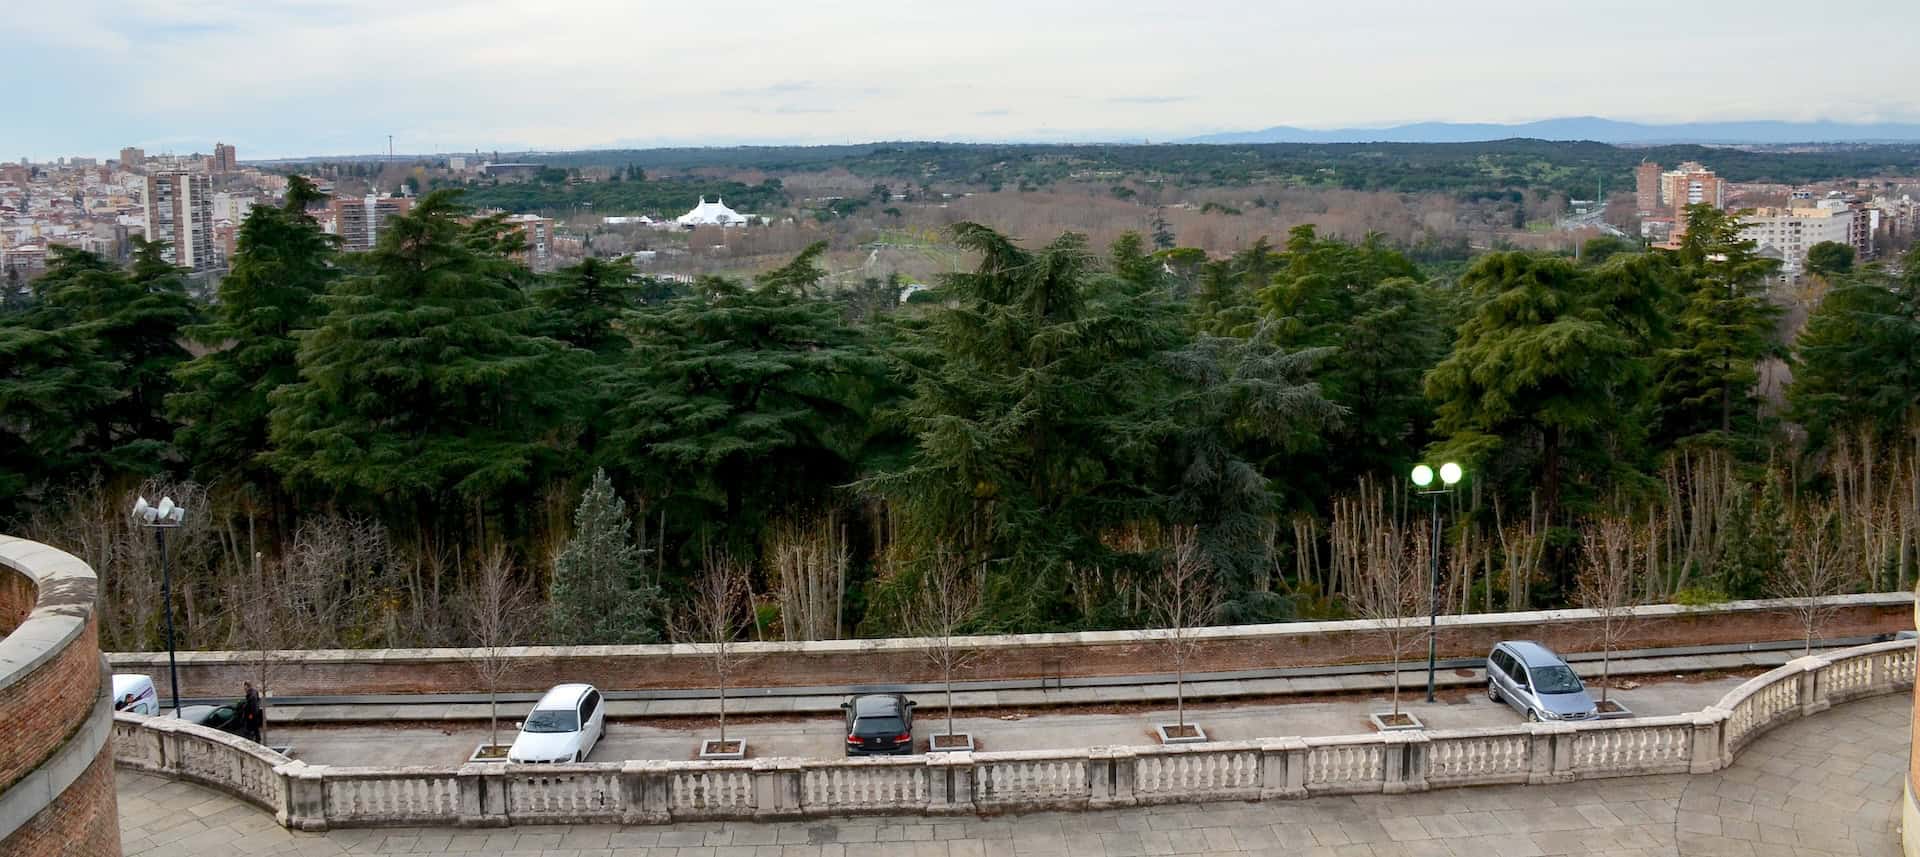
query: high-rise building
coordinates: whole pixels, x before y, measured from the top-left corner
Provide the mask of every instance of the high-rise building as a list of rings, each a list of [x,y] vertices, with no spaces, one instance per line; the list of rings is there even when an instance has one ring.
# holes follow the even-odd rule
[[[544,273],[553,270],[554,262],[554,220],[529,214],[521,214],[506,218],[503,222],[509,229],[520,233],[522,240],[522,250],[515,255],[531,270],[537,273]]]
[[[144,205],[148,240],[166,242],[162,257],[176,265],[198,271],[205,271],[218,267],[219,263],[214,246],[211,185],[209,177],[202,173],[175,171],[148,175]]]
[[[1780,274],[1789,279],[1797,279],[1804,274],[1808,251],[1813,245],[1825,242],[1853,244],[1857,221],[1867,219],[1867,212],[1850,209],[1843,204],[1785,208],[1765,207],[1741,215],[1741,238],[1757,242],[1756,251],[1765,256],[1778,256],[1782,264]]]
[[[1636,191],[1636,204],[1637,214],[1644,217],[1655,214],[1660,210],[1661,168],[1659,164],[1651,162],[1643,162],[1635,169]]]
[[[218,174],[230,173],[237,170],[236,150],[234,146],[218,142],[215,147],[213,156],[209,160],[209,171]]]
[[[363,252],[372,249],[377,243],[380,232],[391,217],[404,214],[410,210],[412,199],[403,197],[383,197],[376,194],[369,194],[362,199],[344,199],[336,196],[331,204],[336,233],[342,238],[342,248],[350,252]]]
[[[1677,218],[1684,220],[1684,210],[1688,205],[1707,204],[1717,208],[1724,208],[1724,185],[1714,172],[1695,162],[1684,162],[1677,169],[1661,173],[1661,201],[1671,208]]]
[[[140,170],[144,165],[146,156],[143,149],[136,147],[127,147],[120,150],[119,157],[120,168],[127,170]]]

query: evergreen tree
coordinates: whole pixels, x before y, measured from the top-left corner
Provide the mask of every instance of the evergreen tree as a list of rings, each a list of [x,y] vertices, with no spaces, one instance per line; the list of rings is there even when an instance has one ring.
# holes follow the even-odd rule
[[[641,552],[632,544],[626,503],[617,495],[604,469],[596,470],[574,515],[574,532],[555,559],[549,599],[549,627],[554,643],[566,645],[643,643],[657,641],[660,616],[660,592],[647,578]]]
[[[334,263],[336,238],[327,234],[304,212],[308,203],[324,198],[308,179],[292,176],[283,207],[255,206],[241,227],[230,273],[221,280],[209,323],[186,329],[190,339],[211,350],[176,368],[180,389],[165,402],[170,414],[182,423],[177,441],[202,476],[239,475],[256,485],[272,485],[271,471],[257,461],[267,451],[272,391],[298,380],[298,333],[314,326],[321,312],[320,298],[339,273]]]
[[[1920,418],[1920,251],[1919,247],[1904,257],[1904,278],[1897,281],[1874,268],[1842,280],[1813,313],[1795,344],[1794,382],[1787,391],[1792,416],[1808,430],[1811,448],[1823,448],[1836,433],[1868,427],[1884,439],[1896,437]]]
[[[624,330],[624,315],[638,305],[638,295],[641,290],[629,258],[609,262],[589,256],[578,263],[556,271],[550,284],[533,292],[533,296],[542,311],[539,329],[543,335],[604,357],[626,351],[631,344]]]
[[[755,281],[760,288],[777,291],[790,291],[802,298],[808,298],[828,273],[817,264],[828,248],[828,242],[818,241],[807,246],[786,265],[762,275]]]
[[[38,489],[58,486],[91,470],[103,451],[84,443],[84,430],[95,423],[94,414],[124,395],[119,384],[119,367],[95,354],[90,328],[84,324],[42,329],[19,318],[0,319],[0,524],[46,498]]]
[[[1806,266],[1808,273],[1825,277],[1830,277],[1847,274],[1852,271],[1855,260],[1855,250],[1851,245],[1839,242],[1825,241],[1814,244],[1808,248],[1806,256]]]
[[[772,515],[804,500],[818,501],[836,485],[848,481],[866,429],[868,404],[881,378],[881,367],[833,301],[801,297],[784,286],[744,287],[732,281],[709,277],[698,284],[694,295],[638,311],[632,317],[636,343],[619,381],[622,402],[612,413],[614,428],[604,460],[636,476],[651,496],[662,498],[673,521],[696,522],[704,532],[721,534],[731,547],[745,552],[756,540],[759,527]]]
[[[575,405],[565,348],[531,333],[535,310],[517,284],[517,267],[499,254],[487,220],[470,229],[460,221],[464,211],[451,191],[438,191],[423,197],[410,213],[390,219],[375,249],[366,254],[358,274],[342,279],[323,300],[326,310],[317,328],[303,337],[299,353],[300,379],[272,393],[270,463],[292,483],[323,486],[347,499],[368,499],[411,512],[422,530],[436,527],[444,509],[476,508],[488,501],[504,504],[510,489],[539,483],[572,438],[564,429]]]
[[[32,327],[50,332],[74,325],[80,326],[99,358],[118,367],[114,382],[124,393],[88,412],[88,425],[82,430],[80,444],[89,451],[103,475],[148,475],[164,469],[172,455],[174,428],[161,407],[165,398],[177,388],[173,373],[190,356],[181,343],[184,329],[195,320],[196,311],[187,295],[183,272],[163,259],[161,243],[135,239],[135,262],[130,276],[94,253],[56,246],[46,274],[36,282],[39,300],[27,316]]]
[[[1656,370],[1657,442],[1663,446],[1681,443],[1703,443],[1753,453],[1761,430],[1756,388],[1759,361],[1778,352],[1773,340],[1773,327],[1779,312],[1765,295],[1765,282],[1778,263],[1757,255],[1755,242],[1741,238],[1738,218],[1707,205],[1688,207],[1688,228],[1677,255],[1679,287],[1684,304],[1674,320],[1672,343],[1659,351]]]
[[[1634,333],[1636,323],[1624,319],[1610,292],[1599,287],[1590,271],[1573,266],[1569,260],[1508,252],[1485,255],[1460,280],[1478,304],[1460,329],[1452,352],[1427,375],[1426,392],[1436,405],[1440,457],[1487,465],[1482,471],[1528,487],[1538,484],[1547,520],[1556,520],[1564,489],[1563,467],[1571,445],[1600,445],[1600,435],[1612,429],[1638,396],[1644,373],[1641,340]]]
[[[987,613],[1009,628],[1063,627],[1083,620],[1081,614],[1063,601],[1070,569],[1118,569],[1129,562],[1102,543],[1102,534],[1125,523],[1158,520],[1166,511],[1152,481],[1167,384],[1163,355],[1180,344],[1177,310],[1158,292],[1141,290],[1115,277],[1095,277],[1080,236],[1067,235],[1032,253],[985,227],[965,222],[954,227],[957,243],[982,259],[976,271],[948,276],[941,288],[955,305],[938,311],[902,346],[914,390],[902,413],[919,446],[909,461],[867,483],[888,498],[895,517],[924,554],[946,544],[987,569]]]

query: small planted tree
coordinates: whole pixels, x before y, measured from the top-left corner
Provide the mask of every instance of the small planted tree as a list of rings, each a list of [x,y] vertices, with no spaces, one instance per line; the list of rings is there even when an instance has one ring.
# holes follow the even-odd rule
[[[1173,725],[1162,724],[1157,727],[1163,743],[1206,741],[1204,730],[1197,724],[1188,724],[1184,715],[1184,680],[1186,671],[1199,646],[1198,631],[1214,619],[1220,609],[1220,596],[1212,578],[1212,570],[1200,546],[1196,528],[1188,526],[1173,529],[1157,587],[1148,595],[1151,614],[1160,628],[1160,640],[1168,662],[1174,668],[1176,680],[1176,721]]]
[[[1611,651],[1626,638],[1635,619],[1636,593],[1633,585],[1640,558],[1640,530],[1624,517],[1605,515],[1589,523],[1582,531],[1580,571],[1576,580],[1575,600],[1578,606],[1596,613],[1597,633],[1603,653],[1599,711],[1604,714],[1625,712],[1625,707],[1609,699]]]
[[[627,506],[616,493],[604,470],[596,470],[574,516],[574,533],[556,557],[549,597],[549,633],[556,642],[567,644],[611,644],[652,642],[658,638],[655,629],[659,593],[647,579],[642,552],[633,544]]]
[[[1378,528],[1368,536],[1366,548],[1358,569],[1357,587],[1349,602],[1360,617],[1373,621],[1373,631],[1391,658],[1391,687],[1392,711],[1388,716],[1372,715],[1377,726],[1388,729],[1420,728],[1419,720],[1400,711],[1400,662],[1403,657],[1419,647],[1424,640],[1427,630],[1412,618],[1420,615],[1427,599],[1425,538],[1421,529],[1406,530],[1390,524]]]
[[[1831,597],[1846,593],[1849,584],[1851,555],[1849,542],[1843,536],[1838,514],[1832,507],[1821,504],[1796,515],[1790,534],[1783,567],[1768,580],[1767,594],[1784,602],[1784,609],[1793,616],[1803,635],[1803,654],[1810,654],[1812,644],[1825,624],[1838,609]]]
[[[958,631],[977,616],[980,606],[980,588],[977,576],[962,557],[942,550],[928,562],[916,596],[909,606],[909,623],[914,633],[927,641],[926,656],[941,673],[945,688],[947,716],[946,733],[931,735],[929,747],[933,750],[972,750],[972,736],[955,732],[953,708],[953,674],[971,663],[980,652],[967,644]]]
[[[530,590],[525,583],[516,579],[515,568],[503,547],[495,547],[486,553],[462,596],[462,612],[473,643],[468,663],[476,679],[487,691],[489,702],[489,740],[473,755],[475,760],[502,760],[509,749],[498,741],[497,693],[500,685],[519,665],[511,649],[522,644],[536,623]]]
[[[727,692],[731,677],[744,661],[737,642],[752,621],[745,566],[725,553],[708,553],[703,562],[703,569],[693,581],[691,596],[685,610],[674,624],[674,635],[679,642],[692,646],[706,659],[715,679],[718,699],[718,740],[703,740],[700,752],[702,758],[744,758],[747,750],[745,739],[728,740],[725,725]]]

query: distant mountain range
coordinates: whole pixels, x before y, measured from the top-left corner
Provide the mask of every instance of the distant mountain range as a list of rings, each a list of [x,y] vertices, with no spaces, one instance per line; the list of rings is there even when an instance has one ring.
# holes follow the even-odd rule
[[[1458,143],[1520,138],[1572,141],[1579,140],[1618,144],[1756,144],[1920,142],[1920,124],[1759,121],[1664,124],[1642,124],[1595,117],[1567,117],[1515,124],[1423,122],[1389,127],[1316,130],[1277,126],[1255,131],[1220,133],[1188,138],[1180,142],[1228,144],[1259,143],[1345,143],[1364,142]]]

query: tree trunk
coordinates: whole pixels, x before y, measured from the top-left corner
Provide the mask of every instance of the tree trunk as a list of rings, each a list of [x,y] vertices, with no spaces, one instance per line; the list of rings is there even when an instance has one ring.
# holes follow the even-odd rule
[[[489,748],[498,747],[497,730],[497,685],[490,685],[489,690],[490,717],[489,730]]]

